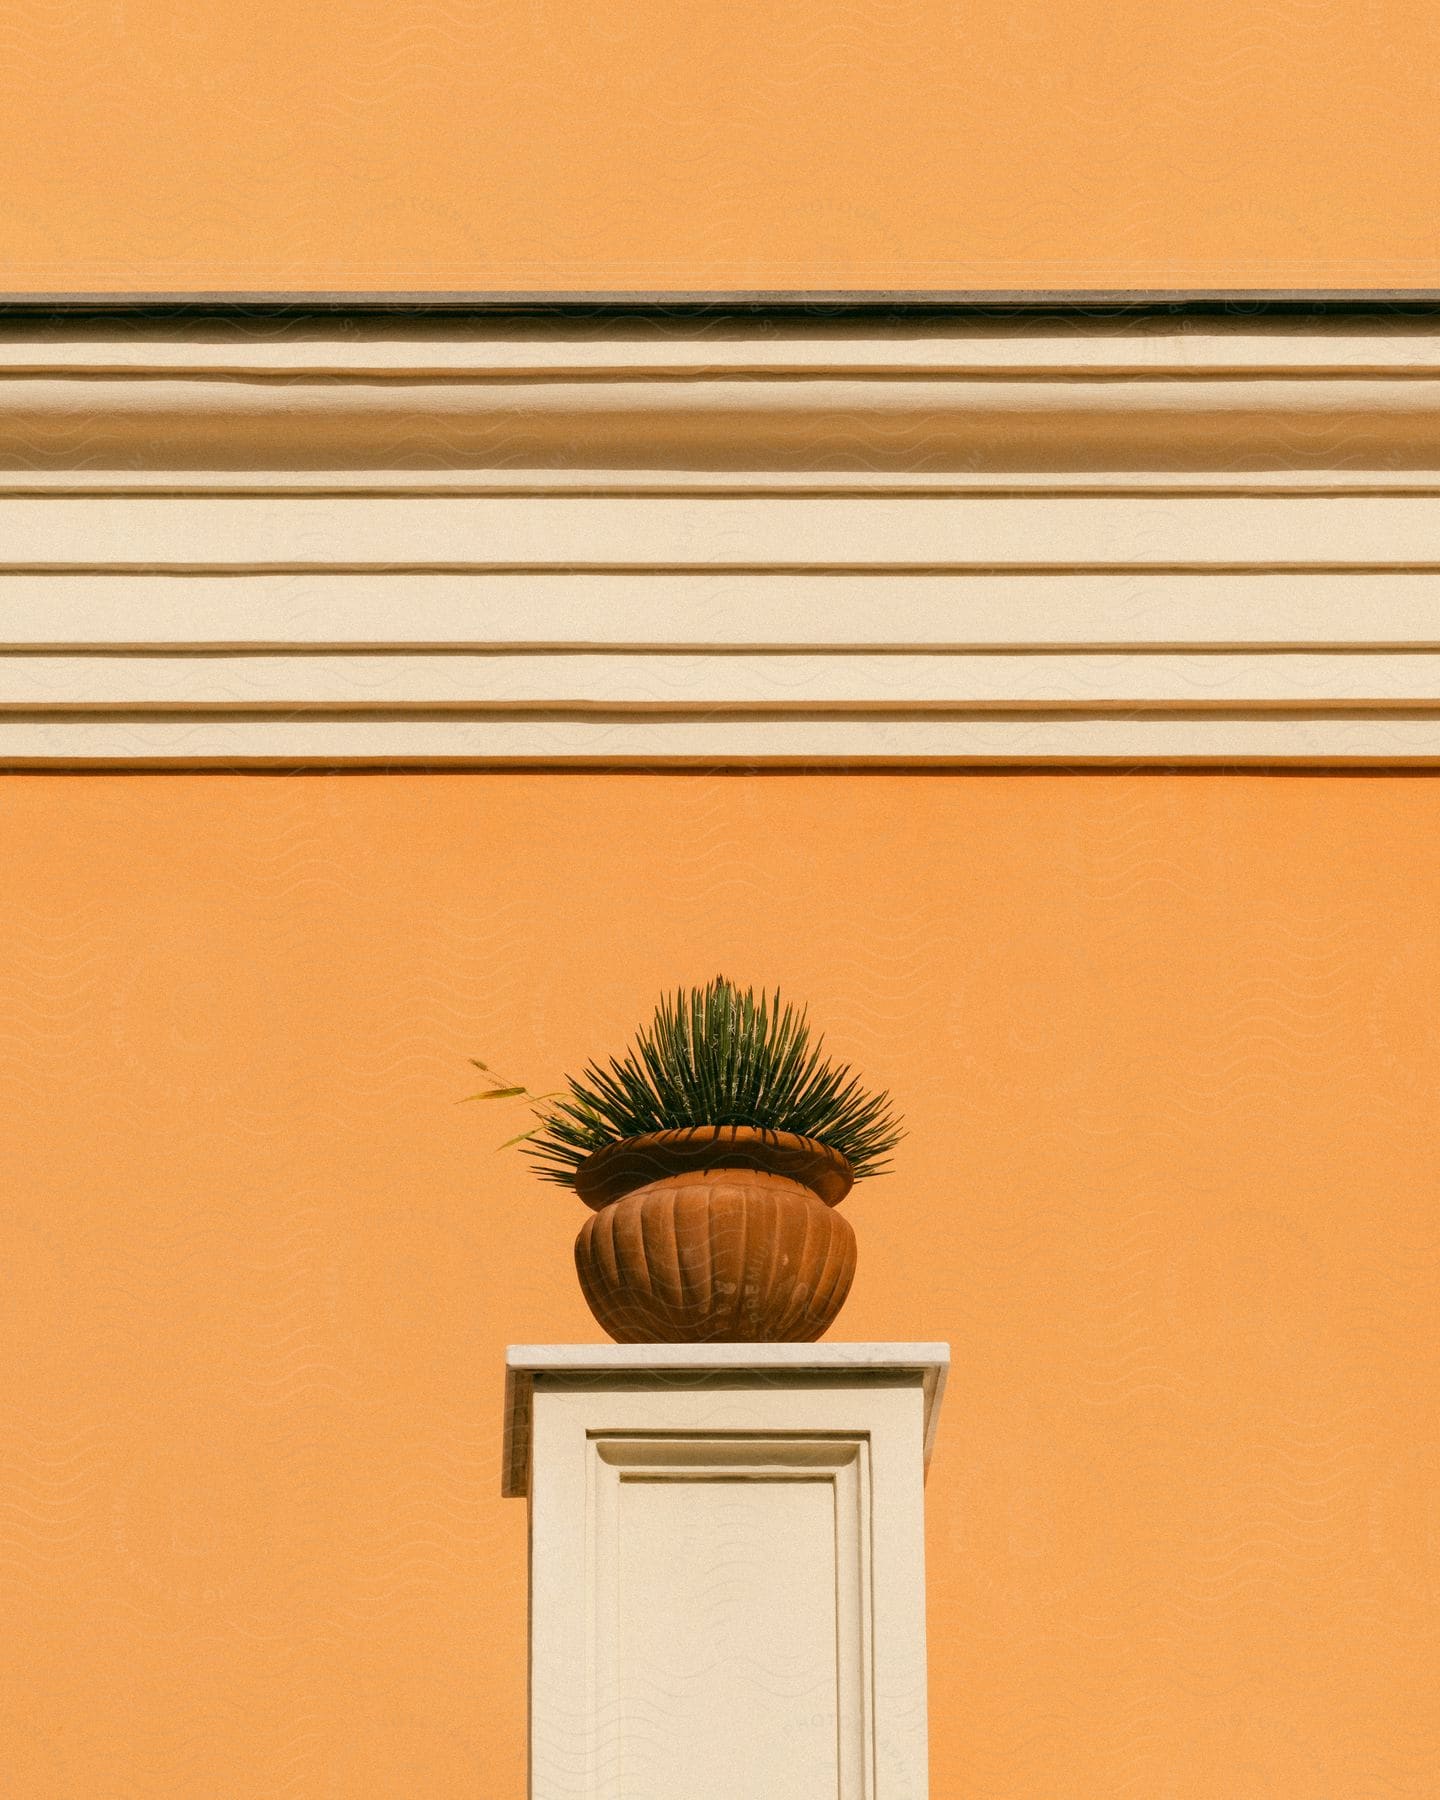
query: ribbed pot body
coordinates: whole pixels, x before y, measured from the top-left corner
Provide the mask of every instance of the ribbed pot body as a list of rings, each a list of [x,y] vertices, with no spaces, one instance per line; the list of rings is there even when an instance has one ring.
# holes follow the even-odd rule
[[[602,1327],[619,1342],[807,1342],[819,1338],[836,1317],[848,1294],[856,1263],[855,1237],[846,1220],[801,1182],[762,1170],[726,1168],[680,1172],[644,1185],[590,1215],[574,1245],[578,1273],[587,1302]]]

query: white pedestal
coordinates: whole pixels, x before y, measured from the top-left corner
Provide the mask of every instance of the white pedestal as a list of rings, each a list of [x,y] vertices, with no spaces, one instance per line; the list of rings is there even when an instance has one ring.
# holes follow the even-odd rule
[[[508,1351],[505,1491],[531,1500],[531,1800],[926,1800],[927,1777],[922,1484],[949,1356],[944,1344],[517,1346]]]

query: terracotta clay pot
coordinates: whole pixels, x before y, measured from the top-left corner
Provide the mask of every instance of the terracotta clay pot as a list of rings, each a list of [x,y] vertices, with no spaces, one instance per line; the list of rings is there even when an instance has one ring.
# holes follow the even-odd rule
[[[626,1139],[592,1154],[577,1170],[576,1191],[594,1209],[575,1242],[576,1265],[584,1295],[600,1325],[619,1342],[814,1341],[832,1324],[848,1294],[857,1260],[854,1233],[834,1209],[852,1185],[853,1174],[845,1157],[812,1139],[746,1127],[699,1127]]]

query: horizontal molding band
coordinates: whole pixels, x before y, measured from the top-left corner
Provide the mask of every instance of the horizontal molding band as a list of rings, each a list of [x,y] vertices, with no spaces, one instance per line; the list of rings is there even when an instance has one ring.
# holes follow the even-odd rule
[[[1260,655],[1131,652],[770,655],[637,654],[607,651],[585,653],[420,654],[408,653],[51,656],[40,654],[0,657],[0,709],[168,708],[198,712],[216,708],[571,708],[744,708],[782,711],[798,717],[818,709],[1123,708],[1139,705],[1184,708],[1440,707],[1440,653],[1283,652]]]
[[[315,381],[301,389],[292,381],[8,377],[0,380],[0,465],[17,469],[113,464],[158,468],[401,468],[516,466],[832,470],[1252,469],[1349,466],[1434,469],[1440,462],[1440,380],[1429,370],[1423,376],[1294,378],[1042,379],[887,376],[623,381]]]
[[[1298,329],[1284,320],[951,320],[890,324],[835,320],[478,321],[134,321],[124,332],[103,321],[43,324],[20,316],[0,321],[0,465],[15,470],[184,469],[665,468],[795,471],[1271,470],[1440,467],[1440,334],[1434,323],[1334,317]]]
[[[1056,648],[1440,648],[1440,573],[926,574],[654,573],[385,574],[0,574],[0,650],[101,651],[119,649],[494,649],[535,647],[685,650]]]
[[[855,319],[636,318],[320,319],[131,318],[125,321],[0,318],[0,375],[69,375],[295,377],[576,376],[734,375],[854,372],[948,374],[1286,374],[1299,377],[1440,372],[1440,311],[1425,319],[1333,314],[1315,319],[1210,317],[1041,318],[927,317],[866,323]]]
[[[956,765],[1026,763],[1300,763],[1440,766],[1440,718],[1175,718],[1165,717],[773,720],[512,719],[448,720],[263,719],[16,721],[0,716],[0,766],[324,766],[358,763],[382,767],[444,763],[475,766],[511,763],[591,765],[697,763],[720,766],[879,763]]]
[[[843,499],[794,497],[536,498],[421,497],[380,499],[293,497],[275,503],[243,498],[9,498],[0,500],[0,569],[184,568],[639,568],[1077,568],[1316,566],[1373,567],[1440,566],[1440,504],[1426,497],[1321,495],[1307,497],[989,496]]]
[[[580,469],[529,469],[516,466],[498,470],[433,468],[416,470],[172,470],[0,469],[0,498],[168,499],[256,498],[275,503],[298,497],[379,499],[433,497],[523,498],[600,497],[611,499],[683,497],[764,498],[791,496],[804,498],[1061,497],[1179,498],[1184,497],[1440,496],[1440,470],[1339,469],[1167,472],[1138,470],[985,473],[859,470],[816,474],[802,470]]]

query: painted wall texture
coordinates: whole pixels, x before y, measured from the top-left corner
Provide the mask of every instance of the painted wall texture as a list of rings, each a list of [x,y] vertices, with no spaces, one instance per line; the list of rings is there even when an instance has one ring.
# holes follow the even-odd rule
[[[218,4],[213,0],[18,0],[6,9],[0,82],[0,282],[6,290],[1180,287],[1440,286],[1433,121],[1440,96],[1440,17],[1430,0],[990,0],[791,0],[633,0],[596,6],[525,0]]]
[[[893,1173],[847,1200],[862,1257],[842,1336],[950,1340],[955,1363],[928,1494],[933,1768],[936,1800],[1429,1799],[1440,1754],[1440,1400],[1434,1340],[1440,782],[1428,775],[554,775],[12,775],[0,784],[5,1298],[0,1316],[7,1499],[0,1512],[0,1700],[7,1800],[434,1796],[519,1800],[524,1790],[524,1506],[499,1499],[501,1359],[506,1341],[595,1339],[568,1261],[581,1207],[491,1147],[521,1124],[501,1107],[461,1106],[472,1054],[537,1087],[625,1040],[662,987],[726,972],[808,998],[832,1045],[900,1098],[912,1129]]]

